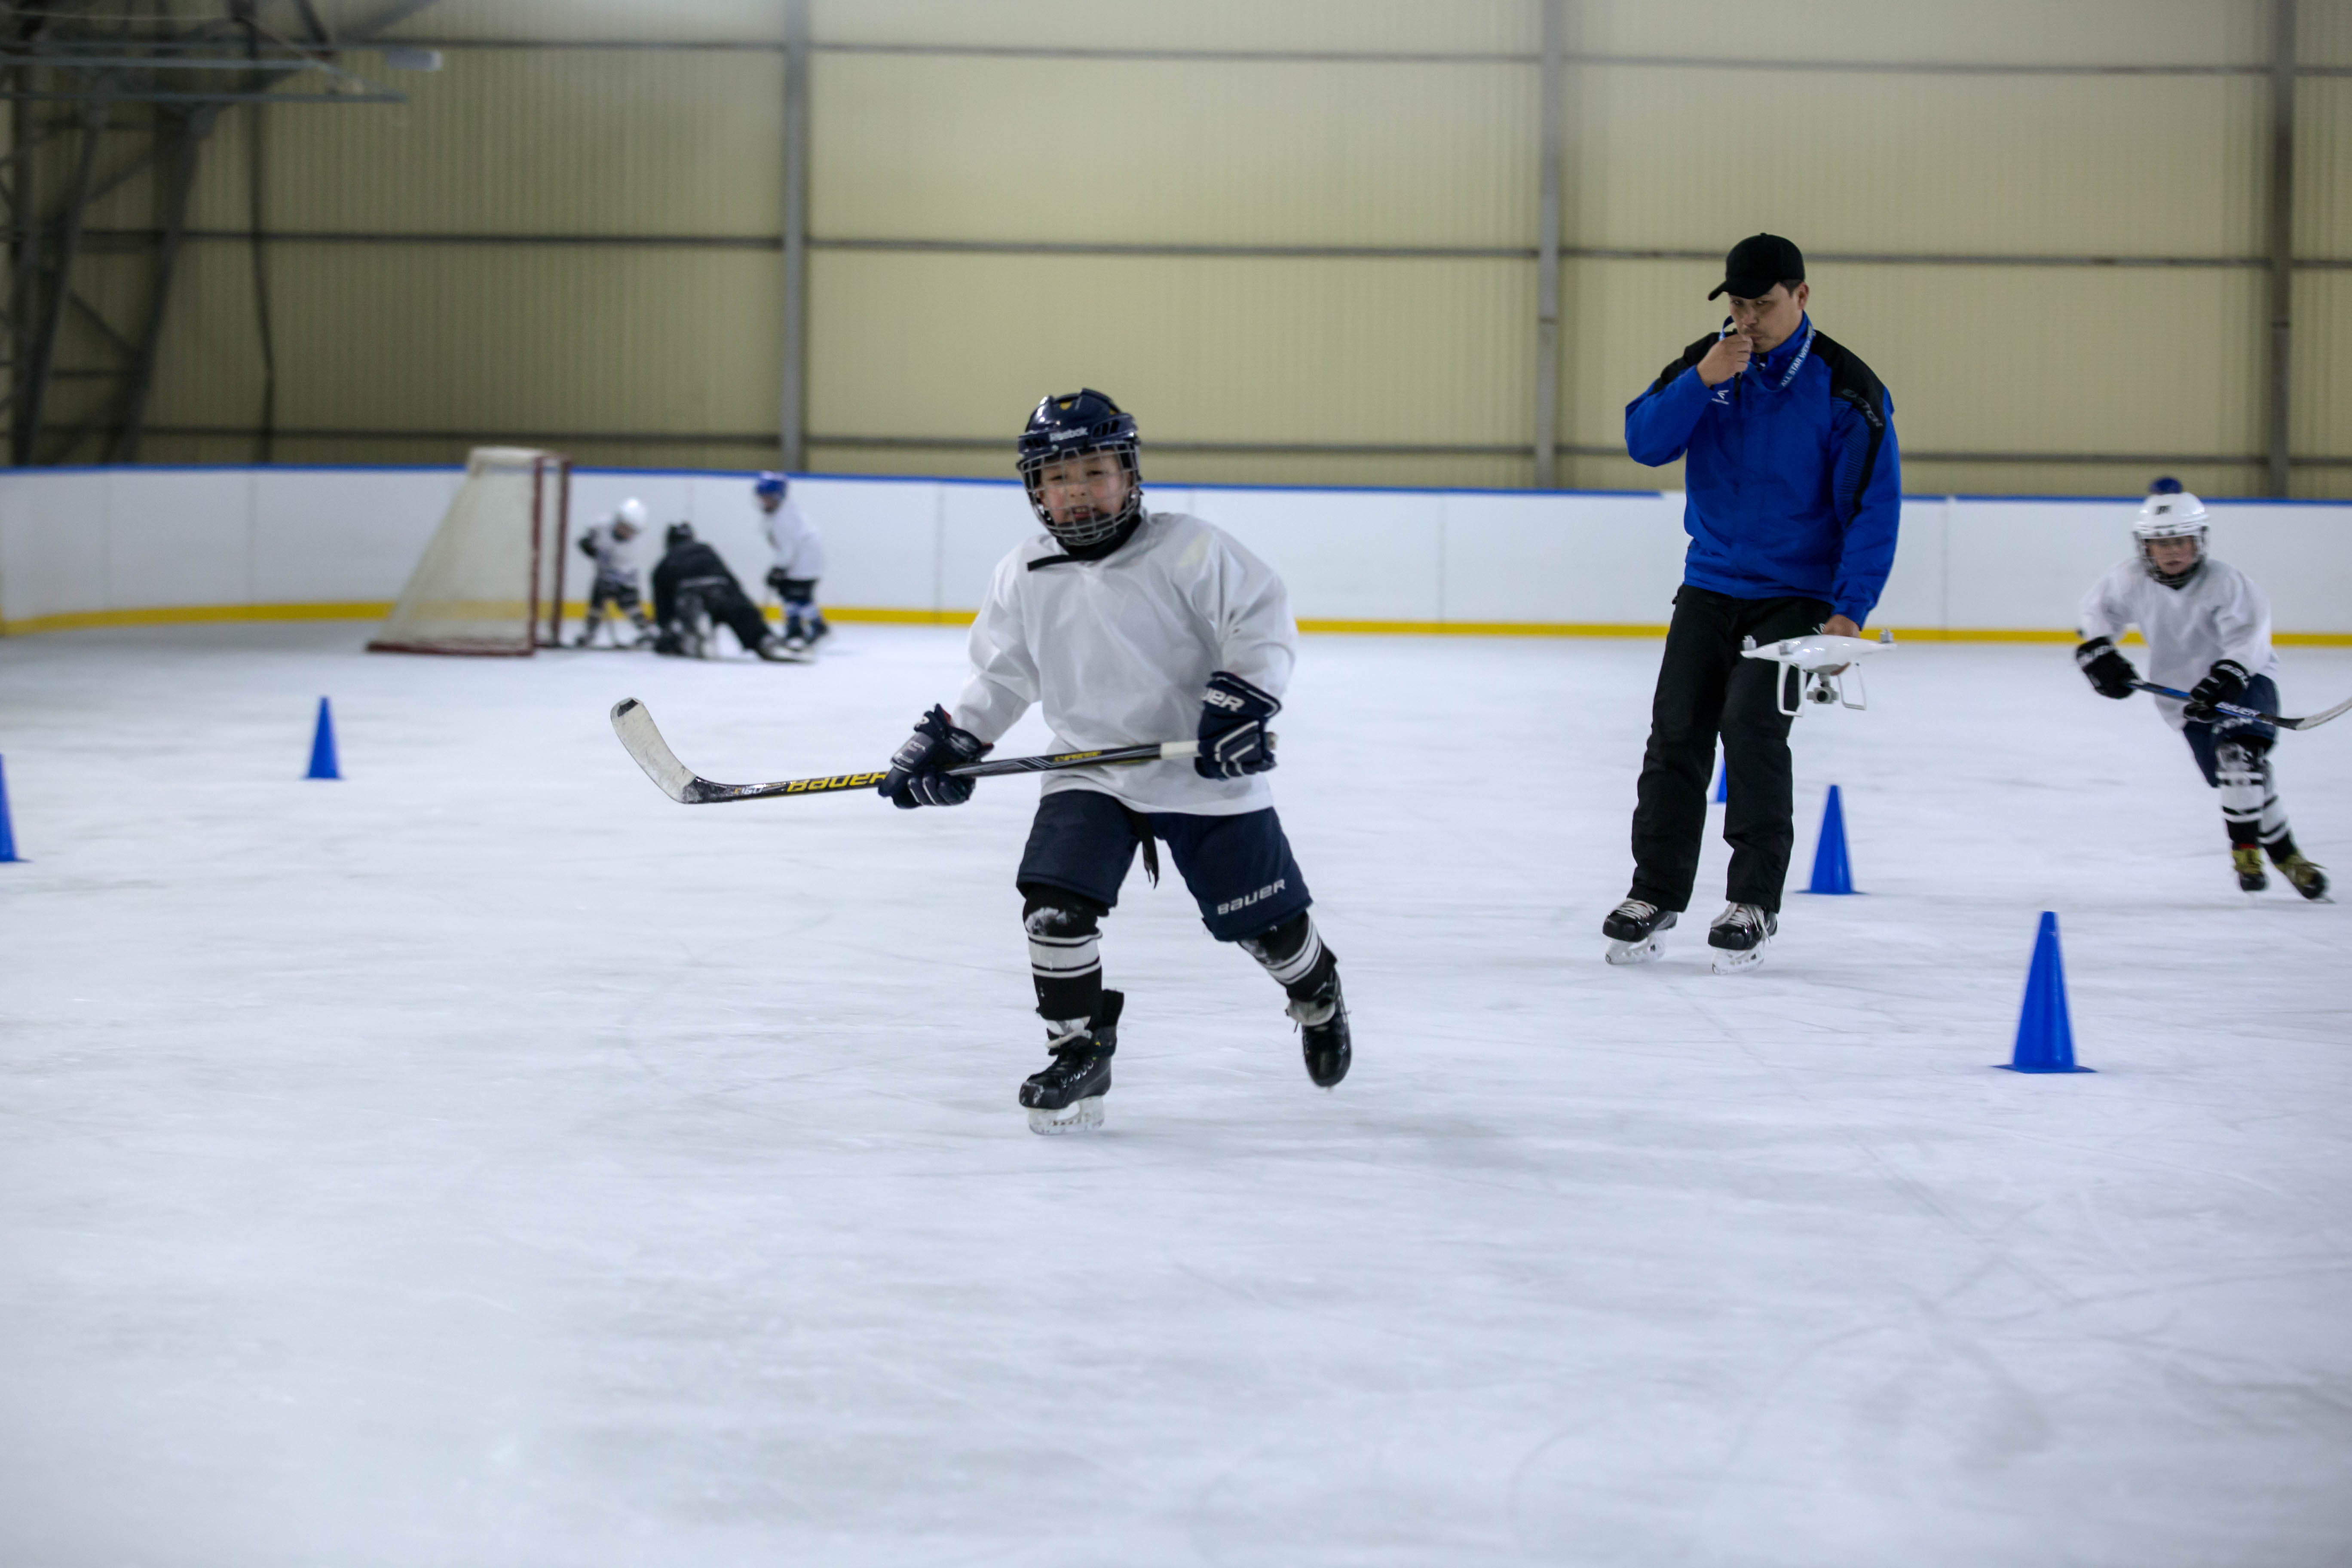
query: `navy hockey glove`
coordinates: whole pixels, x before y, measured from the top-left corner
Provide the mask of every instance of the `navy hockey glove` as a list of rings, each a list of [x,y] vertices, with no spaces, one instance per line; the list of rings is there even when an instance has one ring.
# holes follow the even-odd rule
[[[1230,779],[1270,770],[1276,762],[1264,722],[1281,711],[1281,701],[1234,674],[1221,670],[1209,677],[1198,730],[1199,750],[1192,762],[1199,775],[1212,779]]]
[[[970,732],[956,727],[944,707],[936,706],[919,721],[913,733],[893,756],[888,773],[877,790],[903,810],[924,805],[953,805],[969,800],[975,781],[950,775],[945,770],[977,761],[991,748]]]
[[[765,578],[767,585],[775,590],[781,598],[788,601],[793,597],[787,586],[793,580],[782,567],[774,567],[770,570]]]
[[[2250,678],[2244,668],[2235,661],[2224,659],[2214,663],[2205,677],[2192,689],[2184,710],[2189,719],[2210,720],[2216,717],[2216,703],[2236,703],[2244,693]]]
[[[2119,700],[2130,697],[2134,690],[2132,683],[2139,677],[2136,668],[2117,651],[2111,638],[2101,637],[2080,643],[2074,654],[2075,661],[2100,696]]]

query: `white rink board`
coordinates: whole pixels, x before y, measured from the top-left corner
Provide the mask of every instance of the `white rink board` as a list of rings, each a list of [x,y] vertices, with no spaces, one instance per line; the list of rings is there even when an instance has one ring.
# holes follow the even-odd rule
[[[396,597],[461,477],[458,469],[129,468],[0,472],[0,620],[174,607],[385,602]],[[1679,494],[1309,489],[1152,487],[1150,505],[1194,511],[1229,531],[1282,571],[1302,619],[1416,625],[1659,626],[1667,618],[1685,546]],[[1895,566],[1874,624],[1916,631],[2065,631],[2090,582],[2128,551],[2132,501],[1908,498]],[[980,604],[995,563],[1036,527],[1017,484],[813,476],[793,480],[793,496],[823,533],[828,563],[820,593],[830,605],[896,611],[968,613]],[[2215,502],[2214,552],[2248,570],[2273,595],[2276,628],[2294,633],[2352,634],[2352,504]],[[771,563],[746,474],[583,469],[573,477],[573,537],[632,495],[646,502],[653,526],[637,556],[650,565],[667,522],[689,521],[756,592]],[[590,563],[573,549],[566,554],[568,596],[584,597]]]
[[[1596,925],[1625,886],[1625,831],[1658,645],[1639,639],[1314,638],[1290,692],[1276,795],[1354,1005],[1357,1068],[1336,1094],[1309,1087],[1272,984],[1203,932],[1178,881],[1130,880],[1104,936],[1108,976],[1130,995],[1104,1133],[1045,1141],[1024,1131],[1013,1089],[1043,1059],[1013,878],[1037,784],[992,779],[961,810],[900,813],[865,795],[682,809],[658,795],[612,739],[605,707],[640,695],[689,763],[729,781],[870,765],[962,670],[958,629],[845,624],[814,667],[553,652],[525,662],[364,656],[356,626],[74,630],[6,644],[0,703],[21,865],[0,866],[0,1563],[767,1568],[773,1564],[1754,1564],[1763,1568],[2156,1568],[2338,1563],[2351,1531],[2352,909],[2232,891],[2214,798],[2147,703],[2099,701],[2061,648],[1914,646],[1872,662],[1872,710],[1807,715],[1797,731],[1800,882],[1826,785],[1843,785],[1860,898],[1794,897],[1762,971],[1717,979],[1691,928],[1650,968],[1606,968]],[[2059,911],[2084,1077],[2001,1073],[2042,910]],[[2352,869],[2352,721],[2280,742],[2282,795],[2316,858]],[[2352,649],[2286,649],[2291,702],[2352,693]],[[300,779],[319,695],[334,698],[345,780]],[[1724,849],[1709,839],[1693,926],[1717,907]]]

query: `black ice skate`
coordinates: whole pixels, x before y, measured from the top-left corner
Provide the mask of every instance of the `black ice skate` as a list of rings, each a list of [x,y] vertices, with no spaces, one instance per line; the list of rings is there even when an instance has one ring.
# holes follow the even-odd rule
[[[1333,1089],[1346,1077],[1351,1064],[1351,1033],[1339,974],[1334,967],[1322,985],[1307,997],[1290,1001],[1285,1011],[1300,1028],[1302,1054],[1309,1079],[1319,1088]]]
[[[1755,904],[1729,903],[1710,926],[1708,944],[1717,950],[1713,970],[1718,974],[1740,973],[1760,964],[1765,945],[1777,934],[1777,916]]]
[[[1052,1045],[1054,1059],[1045,1068],[1025,1079],[1019,1092],[1019,1101],[1027,1110],[1031,1131],[1047,1135],[1096,1129],[1102,1121],[1102,1099],[1111,1085],[1111,1059],[1116,1048],[1116,1025],[1123,1005],[1123,993],[1106,989],[1089,1026]]]
[[[2324,868],[2299,853],[2292,851],[2275,858],[2276,868],[2305,899],[2317,902],[2333,902],[2329,890],[2330,884]]]
[[[1663,954],[1655,938],[1656,933],[1673,928],[1677,922],[1677,913],[1628,896],[1604,921],[1602,931],[1611,941],[1604,956],[1608,963],[1622,965],[1652,961]]]
[[[2266,889],[2268,881],[2261,849],[2252,844],[2232,847],[2231,858],[2240,889],[2251,896]]]

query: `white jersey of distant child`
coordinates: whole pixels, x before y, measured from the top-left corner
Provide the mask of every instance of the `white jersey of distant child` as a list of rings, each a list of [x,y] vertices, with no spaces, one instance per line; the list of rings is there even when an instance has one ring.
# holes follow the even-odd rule
[[[1103,559],[1032,565],[1066,553],[1063,545],[1041,531],[1001,561],[968,641],[973,673],[954,708],[954,723],[992,744],[1034,703],[1041,704],[1058,752],[1189,739],[1195,734],[1206,679],[1216,670],[1231,671],[1278,699],[1287,686],[1296,658],[1297,632],[1284,585],[1274,571],[1226,533],[1195,516],[1147,511],[1130,540]],[[1201,777],[1188,760],[1045,776],[1044,792],[1092,788],[1140,811],[1218,816],[1256,812],[1272,805],[1271,785],[1262,773],[1225,781]]]
[[[630,561],[628,543],[615,537],[613,519],[591,527],[582,539],[594,557],[596,576],[635,584],[638,569]]]
[[[787,496],[774,512],[764,514],[761,522],[772,551],[773,567],[789,578],[816,580],[824,575],[824,560],[819,533]]]
[[[2087,593],[2081,605],[2082,637],[2120,638],[2126,626],[2137,625],[2148,645],[2147,680],[2183,690],[2193,688],[2220,659],[2234,660],[2249,677],[2278,676],[2279,667],[2271,638],[2272,617],[2268,595],[2242,572],[2208,554],[2191,579],[2176,589],[2156,581],[2137,556],[2114,565]],[[2177,730],[2185,725],[2180,700],[2159,697],[2156,700],[2167,721]]]

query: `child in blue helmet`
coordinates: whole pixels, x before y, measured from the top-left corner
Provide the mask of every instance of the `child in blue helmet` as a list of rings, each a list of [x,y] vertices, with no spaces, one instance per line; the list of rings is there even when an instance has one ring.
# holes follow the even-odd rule
[[[763,527],[774,556],[766,581],[777,593],[783,607],[782,648],[789,654],[805,654],[831,630],[815,603],[816,586],[824,568],[821,536],[801,510],[788,500],[788,479],[782,472],[762,471],[755,480],[754,492],[764,517]]]

